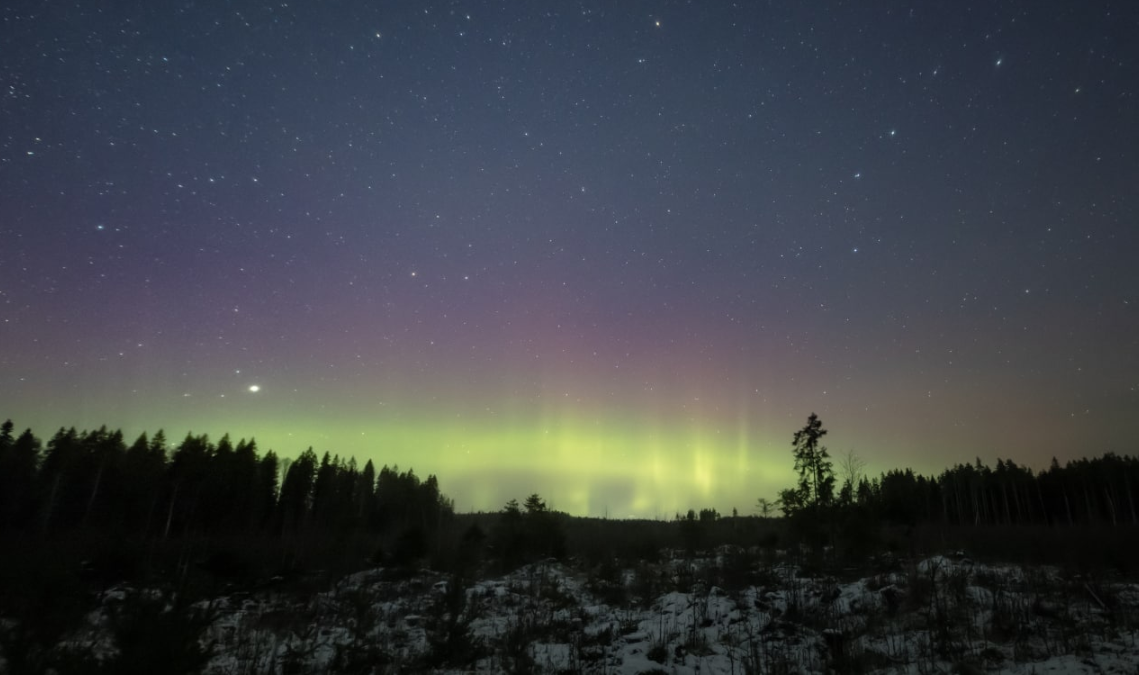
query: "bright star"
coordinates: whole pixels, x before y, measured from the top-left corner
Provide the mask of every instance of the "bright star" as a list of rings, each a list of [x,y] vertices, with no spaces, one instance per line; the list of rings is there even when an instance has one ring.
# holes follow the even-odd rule
[[[248,386],[248,391],[252,393],[256,393],[260,391],[260,386],[256,384],[255,384]]]

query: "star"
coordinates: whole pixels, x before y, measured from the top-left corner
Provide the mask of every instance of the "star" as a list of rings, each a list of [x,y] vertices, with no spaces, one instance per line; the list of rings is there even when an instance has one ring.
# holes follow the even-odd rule
[[[0,246],[0,362],[21,394],[5,400],[4,416],[41,434],[82,421],[257,438],[287,457],[314,448],[433,470],[460,510],[499,509],[515,491],[552,489],[569,511],[583,514],[619,493],[646,510],[741,506],[790,483],[789,453],[769,466],[761,448],[784,444],[816,398],[838,444],[865,447],[883,471],[908,448],[923,448],[912,469],[939,472],[961,455],[992,459],[990,437],[1005,421],[980,400],[1023,400],[1022,430],[1000,448],[1036,468],[1101,447],[1125,447],[1139,432],[1135,396],[1118,373],[1138,369],[1126,332],[1138,305],[1139,268],[1126,257],[1139,204],[1127,198],[1131,44],[1116,39],[1118,15],[1088,10],[1055,32],[1054,17],[998,3],[970,16],[939,2],[916,8],[910,21],[884,21],[868,3],[849,3],[840,16],[860,40],[813,40],[834,26],[805,3],[785,3],[773,18],[763,2],[591,6],[560,14],[530,3],[489,3],[467,10],[429,1],[396,16],[368,2],[345,12],[274,2],[272,13],[227,15],[210,35],[214,58],[180,55],[186,34],[216,25],[207,2],[155,7],[145,40],[123,40],[117,29],[135,20],[129,7],[107,2],[102,19],[71,32],[44,16],[11,33],[12,52],[32,54],[2,93],[6,134],[0,158],[5,238]],[[532,487],[482,480],[481,468],[447,448],[452,436],[494,450],[494,471],[534,477]],[[1079,397],[1097,401],[1100,427],[1051,426],[1048,411],[1083,410]],[[1061,352],[1120,366],[1065,373],[1045,359]],[[939,407],[919,410],[912,399],[958,367],[967,376],[939,385]],[[890,411],[924,416],[920,424],[877,433]],[[1070,161],[1037,177],[1032,160],[1057,157]],[[181,106],[170,98],[170,79],[195,96]],[[972,346],[949,364],[938,356],[957,344]],[[1003,49],[1013,50],[1017,67],[1003,74]],[[693,455],[709,480],[690,481]],[[263,34],[252,50],[241,27]],[[314,22],[334,40],[311,40]],[[1057,316],[1076,327],[1049,330]]]

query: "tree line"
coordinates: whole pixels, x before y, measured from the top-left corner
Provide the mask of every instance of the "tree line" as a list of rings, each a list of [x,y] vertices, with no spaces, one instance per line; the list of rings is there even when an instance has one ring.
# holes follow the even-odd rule
[[[909,469],[892,469],[875,478],[863,474],[864,463],[851,452],[840,459],[839,470],[821,440],[827,432],[813,412],[804,428],[796,432],[792,441],[798,484],[781,492],[778,502],[759,499],[759,510],[765,515],[778,503],[786,515],[799,518],[858,513],[875,521],[904,525],[934,524],[951,525],[1139,525],[1139,458],[1108,453],[1096,458],[1083,458],[1061,465],[1054,457],[1048,469],[1036,472],[1011,460],[998,459],[994,468],[986,465],[978,457],[974,463],[958,464],[935,476],[922,476]]]
[[[272,450],[261,455],[255,441],[187,434],[178,445],[169,444],[163,432],[141,435],[128,445],[121,431],[61,429],[45,444],[29,430],[15,436],[11,420],[0,426],[0,532],[51,535],[80,529],[148,539],[241,534],[286,535],[318,531],[336,534],[413,532],[400,544],[413,552],[423,547],[420,539],[454,514],[454,503],[441,493],[435,475],[422,480],[413,471],[384,466],[377,472],[370,459],[361,469],[354,460],[326,453],[319,459],[311,447],[294,460],[280,460]],[[759,500],[760,514],[766,517],[779,507],[791,519],[838,521],[855,517],[869,523],[967,525],[1139,525],[1139,458],[1110,454],[1061,464],[1055,460],[1041,472],[999,458],[993,468],[980,461],[958,465],[927,477],[908,469],[893,469],[873,478],[864,472],[864,463],[851,452],[835,460],[821,441],[828,432],[814,413],[792,439],[798,484],[781,492],[779,501]],[[535,522],[545,519],[537,502],[524,506]],[[503,510],[507,524],[516,523],[517,508]],[[700,512],[699,521],[719,515]],[[506,537],[497,548],[510,549]]]
[[[260,455],[255,439],[233,442],[227,434],[214,443],[207,435],[188,434],[179,444],[171,446],[162,431],[141,434],[128,446],[121,431],[61,429],[45,444],[28,429],[16,437],[11,420],[0,426],[0,532],[51,535],[80,529],[143,538],[256,534],[287,535],[318,530],[341,534],[359,531],[378,533],[408,529],[431,533],[454,511],[453,503],[441,493],[435,475],[422,480],[412,471],[384,465],[377,473],[371,459],[360,469],[354,458],[344,458],[326,453],[319,460],[311,447],[293,461],[281,460],[272,450]]]

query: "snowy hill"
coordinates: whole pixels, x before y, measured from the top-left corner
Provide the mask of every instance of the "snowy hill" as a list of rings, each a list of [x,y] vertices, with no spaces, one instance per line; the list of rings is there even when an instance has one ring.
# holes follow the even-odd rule
[[[1135,673],[1139,666],[1139,585],[1063,574],[1053,568],[980,565],[963,558],[934,557],[862,578],[843,579],[810,574],[794,564],[758,564],[737,548],[704,557],[669,556],[662,562],[606,571],[582,570],[553,560],[464,584],[436,572],[401,573],[384,569],[367,570],[341,579],[325,592],[307,596],[275,591],[235,593],[177,611],[157,592],[115,588],[68,644],[103,659],[114,659],[119,650],[115,617],[133,603],[159,602],[158,617],[182,611],[200,619],[198,646],[209,648],[205,673],[391,672],[690,673]],[[728,573],[743,560],[749,568],[744,582]]]

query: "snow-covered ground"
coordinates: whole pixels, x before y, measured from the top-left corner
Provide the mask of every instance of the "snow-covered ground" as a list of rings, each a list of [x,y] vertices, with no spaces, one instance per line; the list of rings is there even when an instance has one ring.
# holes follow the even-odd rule
[[[446,575],[425,571],[407,577],[380,568],[347,576],[326,592],[305,598],[272,591],[236,594],[198,605],[212,617],[201,639],[213,649],[206,673],[374,672],[711,673],[1139,673],[1139,584],[1063,575],[1053,568],[980,565],[959,557],[935,557],[866,578],[849,580],[807,575],[795,564],[755,565],[748,582],[722,588],[724,555],[695,558],[680,556],[611,573],[608,579],[553,561],[531,565],[504,576],[480,579],[460,586]],[[82,640],[93,645],[106,630],[110,610],[93,612]],[[122,589],[108,594],[105,607],[123,599]],[[102,652],[114,654],[110,638],[104,637]]]

